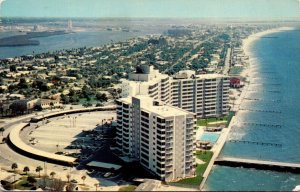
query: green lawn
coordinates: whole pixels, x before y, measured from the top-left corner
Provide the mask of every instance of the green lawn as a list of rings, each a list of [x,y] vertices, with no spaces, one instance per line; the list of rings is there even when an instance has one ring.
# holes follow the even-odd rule
[[[213,155],[213,152],[209,151],[199,151],[196,153],[196,157],[199,159],[200,159],[206,163],[204,164],[198,164],[196,170],[196,177],[192,178],[183,179],[177,182],[178,184],[189,185],[197,187],[199,186],[203,178],[202,176],[204,173]]]
[[[122,187],[118,190],[121,191],[129,191],[127,192],[133,191],[138,187],[133,185],[127,185],[129,186]]]
[[[90,101],[86,101],[88,100],[84,98],[82,98],[79,100],[79,104],[81,104],[81,105],[85,103],[88,103],[95,104],[99,102],[100,101],[96,100],[97,99],[93,96],[94,97],[91,97]]]
[[[197,121],[197,125],[200,126],[216,126],[216,124],[215,124],[213,125],[209,125],[209,123],[211,123],[221,121],[226,121],[228,120],[228,116],[225,116],[221,117],[212,117],[205,119],[201,119]],[[226,123],[219,123],[221,124],[217,124],[217,125],[226,125]]]
[[[232,118],[235,114],[235,112],[231,111],[230,111],[228,116],[227,121],[226,127],[228,127],[230,123]]]
[[[218,125],[225,125],[227,128],[232,118],[235,114],[234,112],[229,112],[229,114],[225,116],[221,117],[212,117],[205,119],[200,119],[197,121],[197,125],[200,126],[214,127]],[[208,124],[211,123],[217,122],[220,121],[220,123],[216,124]],[[226,121],[227,122],[222,122],[222,121]]]
[[[15,188],[21,190],[29,190],[35,185],[33,185],[29,183],[28,184],[27,177],[23,177],[19,179],[22,179],[18,181],[15,183]]]

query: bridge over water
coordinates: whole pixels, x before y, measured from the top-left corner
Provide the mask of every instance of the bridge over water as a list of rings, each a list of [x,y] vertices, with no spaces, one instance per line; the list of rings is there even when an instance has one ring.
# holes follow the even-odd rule
[[[272,161],[263,160],[247,159],[242,158],[226,157],[220,157],[215,160],[215,164],[217,165],[234,167],[238,167],[253,168],[261,170],[270,170],[274,171],[283,172],[300,173],[300,163],[291,163]]]

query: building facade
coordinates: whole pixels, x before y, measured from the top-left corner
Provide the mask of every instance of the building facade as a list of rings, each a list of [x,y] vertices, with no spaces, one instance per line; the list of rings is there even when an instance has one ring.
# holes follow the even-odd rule
[[[229,111],[229,84],[230,82],[229,77],[219,74],[206,74],[196,75],[194,71],[182,71],[172,77],[168,76],[169,75],[159,73],[159,71],[154,69],[153,66],[139,66],[135,74],[130,74],[128,80],[123,80],[122,85],[122,92],[121,96],[124,97],[139,95],[148,95],[153,98],[163,101],[168,104],[181,108],[190,112],[196,113],[197,118],[215,117],[227,115]]]
[[[148,96],[136,95],[138,96],[122,98],[117,101],[117,143],[118,149],[121,154],[135,159],[139,161],[141,165],[151,172],[160,177],[162,180],[171,181],[194,176],[195,166],[196,166],[194,153],[195,147],[195,135],[196,119],[194,114],[173,106],[164,104],[164,102],[155,100]]]

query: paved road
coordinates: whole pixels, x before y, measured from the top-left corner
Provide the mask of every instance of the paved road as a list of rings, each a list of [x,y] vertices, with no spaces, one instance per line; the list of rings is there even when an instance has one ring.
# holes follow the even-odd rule
[[[6,170],[10,170],[11,165],[15,162],[18,164],[19,170],[22,170],[24,166],[28,166],[31,171],[29,172],[33,172],[37,166],[41,166],[45,169],[42,172],[43,175],[44,173],[48,174],[53,171],[56,172],[56,177],[66,181],[66,175],[71,174],[71,179],[74,179],[80,182],[82,174],[87,176],[85,184],[90,187],[90,190],[94,190],[94,184],[99,183],[99,179],[90,177],[86,172],[86,170],[77,170],[77,169],[49,163],[29,158],[18,153],[13,150],[6,144],[0,144],[0,168]],[[15,125],[24,121],[28,121],[37,114],[31,114],[19,117],[7,119],[2,119],[5,123],[1,126],[5,128],[2,136],[6,137]],[[101,179],[101,185],[104,191],[116,191],[120,188],[115,182],[106,180],[107,179]],[[53,110],[51,111],[39,112],[38,115],[45,115],[60,110]],[[5,171],[1,172],[2,178],[4,178],[12,174]],[[3,139],[0,137],[1,141]]]

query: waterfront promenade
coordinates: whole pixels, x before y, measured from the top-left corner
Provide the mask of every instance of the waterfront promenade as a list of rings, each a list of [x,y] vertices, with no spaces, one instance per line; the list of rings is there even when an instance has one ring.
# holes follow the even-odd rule
[[[213,167],[215,161],[218,157],[225,143],[230,131],[232,127],[235,123],[236,121],[235,116],[233,116],[229,125],[228,128],[224,128],[222,131],[218,140],[214,145],[211,151],[214,153],[206,169],[206,170],[203,175],[203,179],[199,187],[200,190],[202,190],[207,179]]]
[[[232,128],[238,121],[236,117],[237,114],[240,108],[240,106],[248,91],[249,85],[249,83],[246,83],[244,87],[243,87],[240,95],[239,96],[237,95],[234,97],[238,97],[234,102],[234,103],[231,110],[237,113],[233,116],[229,125],[228,128],[223,129],[218,140],[215,144],[212,149],[213,153],[214,153],[212,158],[208,165],[206,170],[203,175],[203,179],[199,187],[200,190],[203,190],[203,188],[208,177],[216,161],[224,146],[228,136]],[[249,69],[245,69],[246,71],[244,76],[246,76],[248,72]]]

